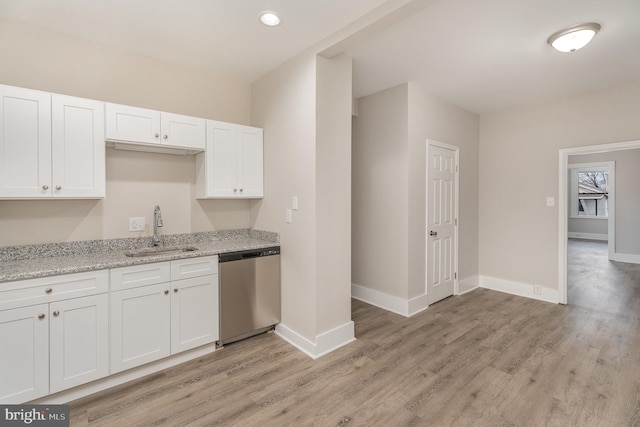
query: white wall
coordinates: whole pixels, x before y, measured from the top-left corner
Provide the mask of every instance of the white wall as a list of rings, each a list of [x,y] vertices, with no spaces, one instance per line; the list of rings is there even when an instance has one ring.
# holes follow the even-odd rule
[[[0,83],[196,116],[246,124],[250,123],[250,87],[230,78],[115,49],[23,24],[0,19]],[[107,149],[107,198],[100,201],[0,201],[0,246],[148,235],[150,227],[143,233],[129,233],[128,218],[132,216],[145,216],[149,225],[154,204],[160,204],[165,219],[164,234],[250,226],[249,201],[194,201],[195,162],[193,157],[127,152]]]
[[[314,357],[320,355],[333,344],[341,345],[353,338],[353,327],[350,315],[350,165],[351,59],[343,55],[329,62],[311,51],[300,55],[277,68],[252,85],[252,124],[264,128],[265,179],[265,199],[252,204],[252,215],[254,227],[279,232],[282,246],[281,264],[282,270],[282,322],[277,331]],[[344,327],[343,341],[333,341],[326,347],[323,338],[335,327]],[[299,208],[293,212],[293,223],[285,224],[285,209],[292,208],[292,196],[298,196]]]
[[[358,116],[353,118],[352,199],[352,283],[408,300],[408,200],[409,196],[408,151],[408,85],[404,84],[358,99]]]
[[[357,289],[364,288],[406,300],[409,315],[414,301],[425,294],[426,179],[427,175],[426,152],[426,140],[431,139],[460,147],[460,217],[459,278],[478,286],[478,154],[479,120],[478,116],[435,98],[414,84],[407,83],[358,99],[358,116],[354,118],[353,157],[353,225],[352,280]]]
[[[582,163],[591,163],[611,161],[615,161],[615,215],[616,219],[615,242],[616,246],[615,252],[626,254],[640,255],[640,192],[638,188],[640,181],[640,148],[631,150],[615,151],[603,153],[583,155],[573,155],[568,158],[569,164]],[[607,234],[607,221],[595,219],[568,219],[568,232],[599,233]],[[604,231],[600,228],[604,223]]]
[[[482,276],[531,285],[536,284],[558,290],[558,207],[546,207],[547,196],[558,198],[558,149],[640,139],[640,82],[588,93],[544,104],[482,115],[480,119],[480,272]]]

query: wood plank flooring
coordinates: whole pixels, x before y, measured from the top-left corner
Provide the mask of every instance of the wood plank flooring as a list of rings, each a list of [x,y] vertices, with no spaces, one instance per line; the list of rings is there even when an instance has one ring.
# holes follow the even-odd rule
[[[266,334],[226,346],[222,351],[71,403],[71,426],[345,426],[640,426],[640,314],[635,304],[617,304],[615,310],[596,310],[578,305],[560,306],[482,289],[460,296],[449,298],[408,319],[355,300],[351,303],[357,341],[314,362],[275,335]],[[639,297],[636,285],[633,298]]]

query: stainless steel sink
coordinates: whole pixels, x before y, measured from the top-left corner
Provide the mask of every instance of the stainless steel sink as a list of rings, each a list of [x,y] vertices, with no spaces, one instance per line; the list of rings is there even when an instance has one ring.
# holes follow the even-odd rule
[[[126,252],[125,255],[129,257],[144,257],[164,255],[169,255],[196,251],[199,249],[195,247],[170,247],[168,248],[151,248]]]

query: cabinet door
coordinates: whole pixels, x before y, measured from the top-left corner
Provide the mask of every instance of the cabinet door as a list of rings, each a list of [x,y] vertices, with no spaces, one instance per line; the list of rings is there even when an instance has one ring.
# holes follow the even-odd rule
[[[170,355],[170,306],[169,283],[166,283],[113,292],[111,292],[110,301],[110,320],[111,374],[154,361]]]
[[[20,88],[0,85],[0,198],[29,198],[48,197],[52,195],[51,168],[51,95],[48,93]]]
[[[105,110],[106,132],[106,139],[110,140],[160,144],[160,112],[141,108],[109,103],[105,103]]]
[[[205,125],[206,121],[205,119],[162,112],[161,117],[162,144],[178,147],[200,150],[205,150]]]
[[[7,404],[23,403],[49,394],[49,337],[48,304],[42,304],[12,310],[0,311],[0,342],[2,346],[0,353],[0,403]]]
[[[238,193],[239,187],[239,183],[237,174],[238,162],[237,126],[229,123],[211,121],[207,121],[207,140],[205,168],[206,182],[206,195],[203,197],[220,198],[234,198]]]
[[[258,198],[263,196],[263,129],[244,126],[240,126],[238,134],[240,153],[238,157],[238,167],[241,178],[240,192],[240,196],[249,198],[252,197]]]
[[[53,94],[52,99],[52,137],[53,197],[80,198],[103,198],[105,194],[105,166],[104,103],[97,101]]]
[[[109,331],[108,294],[101,294],[92,296],[67,300],[51,303],[49,308],[50,338],[50,394],[107,376],[109,372],[108,354]]]
[[[180,280],[172,282],[171,313],[171,353],[173,354],[206,344],[214,342],[218,339],[218,274]]]

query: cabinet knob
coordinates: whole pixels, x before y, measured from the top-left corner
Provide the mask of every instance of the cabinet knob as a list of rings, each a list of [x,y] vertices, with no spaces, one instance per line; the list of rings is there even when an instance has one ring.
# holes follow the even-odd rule
[[[164,139],[168,139],[168,135],[165,134],[163,137]]]
[[[38,319],[42,320],[43,319],[45,318],[45,314],[42,313],[38,315]]]
[[[48,294],[52,293],[53,289],[51,288],[46,288],[45,292]]]
[[[178,288],[174,288],[174,293],[176,293],[180,290]]]
[[[154,137],[157,138],[159,137],[159,133],[155,133]]]
[[[57,186],[54,188],[58,191],[61,190],[62,187],[61,186]]]
[[[169,294],[169,290],[165,290],[164,293],[165,295]]]
[[[53,313],[53,316],[57,317],[58,315],[59,317],[60,312],[57,310],[56,309]]]
[[[47,185],[43,185],[42,188],[44,190],[48,190],[49,188],[49,186]]]
[[[240,192],[243,192],[243,188],[242,189],[241,187]]]
[[[233,189],[234,193],[237,192],[237,189],[233,188],[235,189]]]

